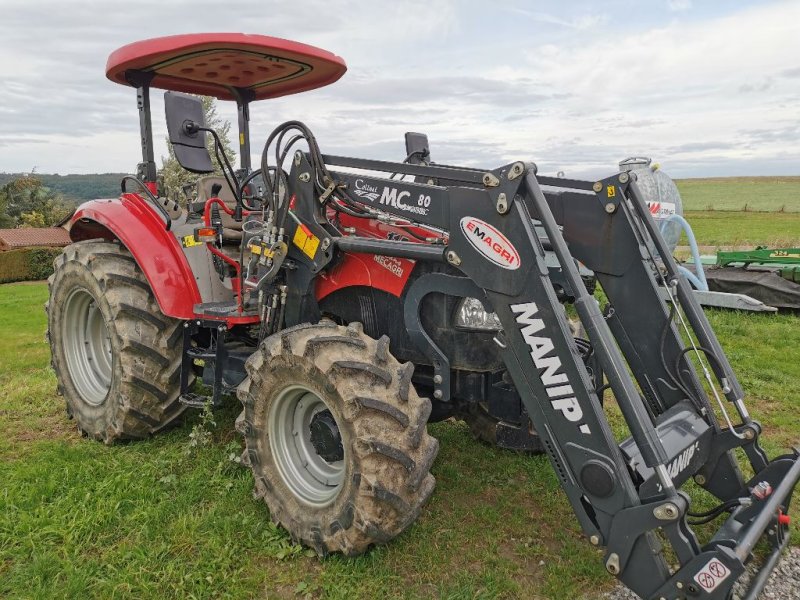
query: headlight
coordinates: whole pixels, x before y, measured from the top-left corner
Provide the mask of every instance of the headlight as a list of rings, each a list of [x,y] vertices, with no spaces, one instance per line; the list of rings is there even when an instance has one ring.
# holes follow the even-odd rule
[[[480,301],[476,298],[467,297],[462,300],[457,307],[455,321],[455,326],[460,328],[485,331],[497,331],[501,329],[501,324],[496,314],[487,312],[486,311]]]

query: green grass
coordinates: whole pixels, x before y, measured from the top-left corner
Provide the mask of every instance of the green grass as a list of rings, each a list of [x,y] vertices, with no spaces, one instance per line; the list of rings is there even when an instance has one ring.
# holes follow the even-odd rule
[[[747,177],[705,178],[676,180],[686,211],[771,211],[800,212],[800,176],[788,176],[786,177]]]
[[[438,487],[418,522],[396,540],[357,559],[315,559],[270,523],[266,507],[251,497],[251,474],[228,460],[241,447],[232,425],[238,409],[234,402],[218,414],[213,443],[188,456],[188,434],[195,419],[181,428],[144,442],[108,447],[81,438],[65,415],[49,363],[43,307],[47,292],[45,284],[0,285],[0,328],[6,341],[0,348],[0,597],[7,598],[447,598],[598,598],[615,584],[602,567],[601,556],[583,537],[547,461],[485,447],[472,441],[463,425],[451,422],[432,425],[430,431],[442,444],[434,470]],[[782,452],[800,440],[800,350],[800,318],[791,315],[763,316],[711,311],[709,315],[750,398],[751,412],[765,425],[765,446],[770,453]]]
[[[800,247],[800,213],[736,212],[714,211],[688,212],[684,215],[689,222],[699,244],[705,246],[746,246],[767,245],[771,247]],[[688,244],[684,235],[681,244]]]

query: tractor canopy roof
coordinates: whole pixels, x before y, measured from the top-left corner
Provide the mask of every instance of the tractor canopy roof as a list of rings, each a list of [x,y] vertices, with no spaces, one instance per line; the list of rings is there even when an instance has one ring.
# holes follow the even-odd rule
[[[141,85],[142,78],[150,78],[149,85],[156,88],[211,96],[224,100],[236,100],[238,95],[249,101],[283,96],[322,87],[338,80],[345,72],[347,67],[343,59],[333,53],[308,45],[274,37],[236,33],[205,33],[171,36],[144,40],[121,47],[109,56],[106,67],[107,78],[123,85]]]

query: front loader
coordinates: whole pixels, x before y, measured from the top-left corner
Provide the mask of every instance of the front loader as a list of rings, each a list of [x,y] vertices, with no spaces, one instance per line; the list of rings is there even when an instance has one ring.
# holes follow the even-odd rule
[[[320,87],[344,75],[344,61],[328,52],[286,40],[236,34],[203,34],[147,40],[121,48],[108,59],[108,78],[137,88],[143,156],[138,176],[125,179],[139,190],[82,205],[70,222],[73,243],[57,261],[48,309],[50,340],[59,387],[81,432],[107,442],[144,437],[178,421],[185,409],[220,403],[225,393],[236,390],[244,409],[236,425],[246,438],[243,462],[253,470],[256,494],[292,536],[320,553],[359,554],[398,535],[418,516],[435,485],[430,471],[439,444],[425,431],[428,420],[481,414],[507,437],[546,454],[589,542],[602,550],[606,569],[644,599],[728,598],[762,546],[764,555],[747,582],[745,597],[756,598],[789,540],[789,503],[800,473],[797,451],[770,460],[758,445],[762,427],[746,411],[743,391],[713,331],[660,235],[634,176],[622,172],[594,182],[541,176],[532,162],[513,162],[490,170],[433,164],[410,136],[406,161],[388,162],[323,154],[310,129],[296,120],[279,125],[267,138],[258,170],[250,165],[249,105],[253,101]],[[181,165],[199,175],[197,198],[184,208],[158,194],[152,147],[149,88],[165,88],[169,137]],[[235,172],[223,155],[224,177],[209,176],[212,168],[199,100],[180,92],[202,93],[238,103],[241,168]],[[605,390],[612,390],[629,435],[616,440],[601,402]],[[718,499],[717,508],[699,512],[683,488],[690,480]],[[578,261],[593,272],[609,303],[602,309],[587,288]],[[572,303],[586,335],[576,335],[562,304]],[[719,520],[715,533],[699,535],[697,525]],[[192,386],[199,377],[212,391],[206,398]],[[753,476],[744,477],[736,452],[740,452]]]

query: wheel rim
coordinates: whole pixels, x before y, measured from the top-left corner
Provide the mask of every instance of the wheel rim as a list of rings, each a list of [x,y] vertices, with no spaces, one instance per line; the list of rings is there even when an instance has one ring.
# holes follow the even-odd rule
[[[63,327],[62,331],[66,361],[71,380],[81,397],[89,404],[97,406],[103,403],[110,388],[113,369],[113,360],[110,337],[107,325],[94,297],[87,290],[79,288],[72,291],[65,302]]]
[[[341,489],[344,481],[347,452],[345,443],[343,460],[328,462],[319,455],[311,440],[311,422],[316,414],[326,411],[330,411],[330,407],[316,394],[304,386],[294,385],[282,390],[272,404],[268,419],[269,442],[271,451],[283,480],[296,497],[307,504],[317,507],[322,507],[332,503]]]

